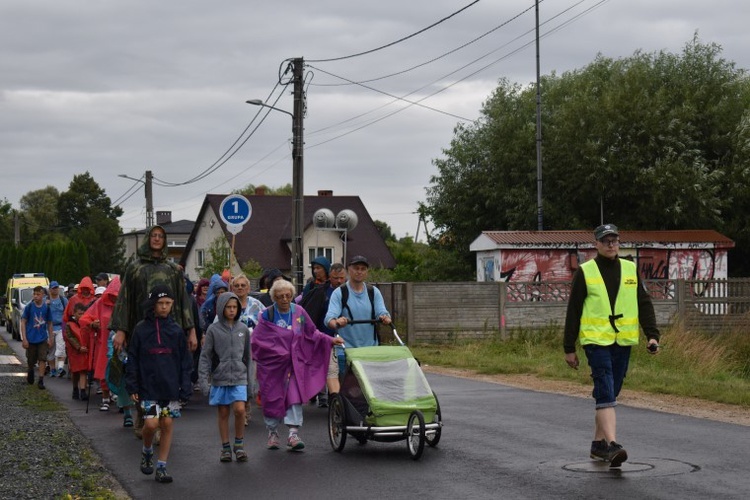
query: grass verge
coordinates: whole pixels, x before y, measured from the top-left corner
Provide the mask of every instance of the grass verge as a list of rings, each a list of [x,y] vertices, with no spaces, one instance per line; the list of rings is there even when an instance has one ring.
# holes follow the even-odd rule
[[[740,331],[734,331],[711,334],[687,330],[678,324],[663,332],[661,342],[663,349],[657,356],[648,353],[643,342],[633,350],[627,380],[628,389],[653,393],[692,397],[750,408],[750,335]],[[591,384],[584,353],[579,347],[578,353],[582,366],[579,370],[571,370],[564,361],[562,346],[562,331],[556,327],[540,330],[513,330],[505,340],[496,336],[490,339],[473,341],[457,340],[439,344],[426,344],[409,346],[421,362],[438,366],[471,370],[481,374],[529,374],[545,378]]]

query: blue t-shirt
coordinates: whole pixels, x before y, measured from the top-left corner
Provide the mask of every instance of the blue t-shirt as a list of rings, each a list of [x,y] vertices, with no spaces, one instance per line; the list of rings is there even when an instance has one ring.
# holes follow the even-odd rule
[[[347,281],[346,285],[349,289],[347,304],[353,318],[349,316],[349,311],[342,308],[341,292],[340,288],[335,289],[331,295],[328,310],[324,320],[326,325],[333,319],[343,316],[356,320],[371,320],[373,306],[368,296],[366,284],[362,292],[354,292]],[[375,326],[371,324],[355,324],[340,328],[337,333],[344,339],[346,347],[367,347],[377,345],[377,339],[375,335]],[[375,286],[374,291],[374,309],[376,319],[382,315],[390,315],[385,306],[383,298],[379,290]]]
[[[48,328],[47,324],[52,322],[52,315],[50,307],[44,302],[38,307],[33,301],[25,306],[22,317],[26,320],[26,340],[30,343],[37,344],[48,340]]]
[[[67,304],[67,300],[64,297],[60,296],[56,299],[48,299],[52,315],[53,329],[58,330],[62,329],[63,315],[65,308]]]

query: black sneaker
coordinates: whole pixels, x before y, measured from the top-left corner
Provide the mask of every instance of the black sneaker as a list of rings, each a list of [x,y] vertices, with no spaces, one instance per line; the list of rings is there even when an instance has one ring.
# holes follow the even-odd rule
[[[85,401],[86,401],[90,398],[89,397],[85,389],[82,389],[79,391],[80,395],[80,400]]]
[[[608,446],[605,441],[606,440],[602,439],[598,441],[592,441],[590,453],[590,458],[595,459],[593,460],[607,461],[608,457]]]
[[[80,391],[77,387],[73,389],[72,395],[72,399],[75,400],[80,400]]]
[[[156,473],[155,480],[160,483],[171,483],[173,480],[172,476],[167,473],[166,467],[160,467],[156,469]]]
[[[609,445],[607,452],[607,461],[609,461],[612,468],[620,467],[622,463],[626,461],[628,457],[626,450],[619,444],[613,441]]]
[[[40,378],[38,382],[38,387],[40,390],[44,390],[45,388],[45,387],[44,383],[43,378]]]
[[[35,380],[34,370],[32,369],[27,371],[27,382],[29,385],[33,385]]]
[[[142,450],[142,455],[141,460],[140,469],[143,474],[149,475],[154,472],[153,461],[153,452],[149,453]]]

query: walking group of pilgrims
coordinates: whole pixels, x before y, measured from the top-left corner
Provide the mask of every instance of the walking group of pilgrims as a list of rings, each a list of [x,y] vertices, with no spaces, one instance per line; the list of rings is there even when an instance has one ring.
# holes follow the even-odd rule
[[[194,283],[167,256],[166,229],[158,225],[150,227],[135,259],[120,277],[102,273],[93,278],[85,277],[64,295],[58,282],[52,281],[48,289],[37,287],[21,321],[21,334],[28,361],[27,382],[45,388],[44,376],[70,379],[73,399],[96,405],[103,413],[116,407],[123,416],[122,427],[131,428],[143,442],[139,470],[161,483],[171,483],[174,479],[167,469],[175,421],[188,403],[216,406],[218,415],[218,459],[222,462],[246,462],[245,435],[253,407],[260,407],[267,434],[267,450],[278,450],[284,445],[290,452],[300,452],[306,447],[301,435],[304,405],[310,402],[327,409],[329,395],[338,392],[344,368],[343,346],[378,345],[374,325],[347,325],[352,319],[376,319],[389,324],[391,319],[379,290],[365,283],[369,264],[364,256],[354,256],[346,266],[319,256],[312,261],[312,276],[301,293],[279,269],[270,269],[261,277],[258,290],[252,292],[250,279],[243,274],[233,276],[227,271]],[[281,427],[287,427],[288,433],[282,440]],[[347,288],[342,302],[341,288]],[[231,434],[230,415],[234,418]]]

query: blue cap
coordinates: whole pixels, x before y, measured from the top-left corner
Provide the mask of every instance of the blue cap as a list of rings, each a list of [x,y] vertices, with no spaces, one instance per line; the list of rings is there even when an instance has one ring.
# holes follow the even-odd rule
[[[49,288],[59,288],[60,285],[59,284],[57,281],[52,281],[49,286]]]

